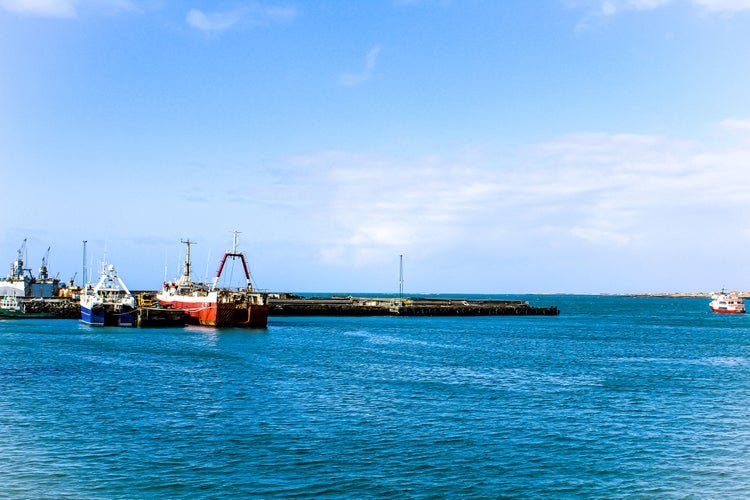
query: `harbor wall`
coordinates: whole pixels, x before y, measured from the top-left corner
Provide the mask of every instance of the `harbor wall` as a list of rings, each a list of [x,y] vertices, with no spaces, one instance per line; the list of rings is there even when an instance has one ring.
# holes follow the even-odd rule
[[[532,307],[526,301],[512,300],[425,299],[421,298],[381,298],[347,297],[311,298],[297,297],[270,297],[269,302],[269,316],[472,316],[526,316],[531,315],[554,316],[559,314],[557,307]]]
[[[28,314],[47,313],[51,313],[54,318],[65,319],[81,319],[80,301],[66,298],[21,298],[21,303],[25,306],[25,310]]]
[[[554,316],[559,315],[558,307],[533,307],[527,301],[514,300],[478,300],[456,299],[394,298],[340,297],[342,296],[308,298],[287,294],[273,294],[269,299],[269,316],[349,316],[353,317],[376,316]],[[64,298],[23,298],[28,313],[51,312],[56,318],[69,319],[80,319],[80,303],[78,299]],[[157,324],[164,323],[177,327],[179,323],[169,312],[150,308],[140,308],[149,310],[144,313],[144,323]]]

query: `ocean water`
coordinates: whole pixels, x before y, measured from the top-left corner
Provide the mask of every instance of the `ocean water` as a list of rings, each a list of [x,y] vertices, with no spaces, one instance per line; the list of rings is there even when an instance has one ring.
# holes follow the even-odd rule
[[[556,296],[529,296],[532,305],[558,305],[560,317],[429,318],[270,318],[268,330],[189,328],[151,330],[89,327],[70,320],[0,321],[0,498],[505,498],[746,498],[750,496],[750,317],[711,314],[705,299]]]

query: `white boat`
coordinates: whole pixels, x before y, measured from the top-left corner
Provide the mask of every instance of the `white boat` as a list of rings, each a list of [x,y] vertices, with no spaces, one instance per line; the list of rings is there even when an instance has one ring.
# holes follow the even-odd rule
[[[731,314],[740,314],[745,313],[745,307],[743,297],[742,299],[736,291],[726,292],[722,288],[722,291],[711,296],[711,301],[709,305],[712,311],[716,313]]]
[[[88,324],[98,326],[133,326],[134,320],[135,298],[117,274],[113,265],[103,265],[99,282],[93,287],[87,286],[80,302],[81,308],[81,321]]]
[[[38,318],[50,318],[54,317],[54,313],[46,311],[36,310],[38,311],[27,311],[27,306],[21,299],[14,295],[11,296],[7,295],[0,298],[0,319],[9,318],[27,319]]]

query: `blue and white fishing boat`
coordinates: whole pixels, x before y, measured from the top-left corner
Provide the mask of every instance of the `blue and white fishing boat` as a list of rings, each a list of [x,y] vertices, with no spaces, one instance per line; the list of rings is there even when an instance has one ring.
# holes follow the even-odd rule
[[[133,326],[134,322],[135,297],[131,293],[116,272],[114,265],[103,265],[99,282],[93,287],[87,286],[84,294],[81,295],[81,321],[94,326]]]

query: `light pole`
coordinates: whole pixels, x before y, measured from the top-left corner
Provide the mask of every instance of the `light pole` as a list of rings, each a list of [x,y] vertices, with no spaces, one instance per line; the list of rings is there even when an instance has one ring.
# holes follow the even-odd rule
[[[83,259],[82,280],[82,288],[85,288],[87,281],[87,275],[86,256],[87,240],[83,240]]]

